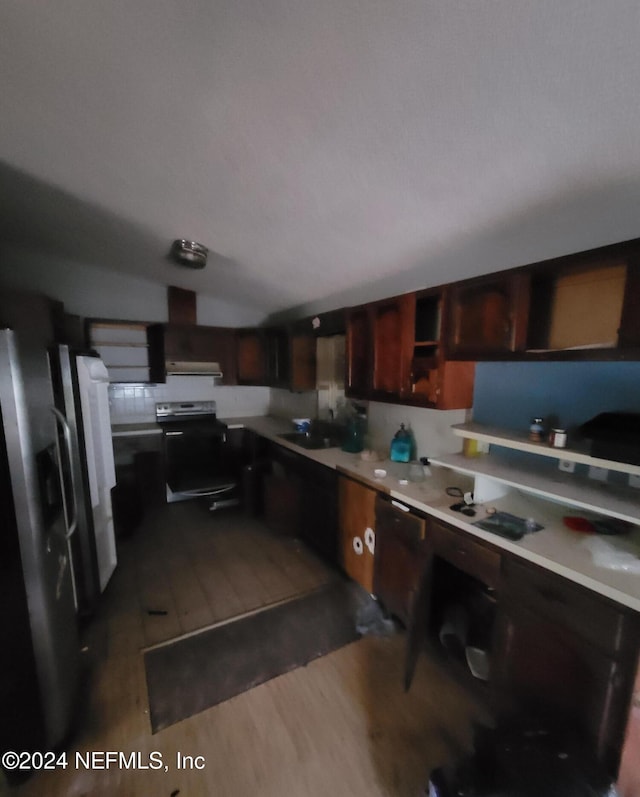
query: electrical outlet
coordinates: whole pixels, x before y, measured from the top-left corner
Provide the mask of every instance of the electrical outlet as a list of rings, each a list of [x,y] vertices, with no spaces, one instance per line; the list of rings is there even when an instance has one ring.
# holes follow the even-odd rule
[[[635,488],[640,488],[640,475],[630,474],[629,475],[628,479],[629,483],[629,486]]]
[[[589,467],[588,478],[600,481],[607,481],[608,473],[608,469],[600,467],[594,466]]]
[[[575,470],[575,462],[568,460],[559,460],[558,467],[561,471],[569,473],[573,473]]]

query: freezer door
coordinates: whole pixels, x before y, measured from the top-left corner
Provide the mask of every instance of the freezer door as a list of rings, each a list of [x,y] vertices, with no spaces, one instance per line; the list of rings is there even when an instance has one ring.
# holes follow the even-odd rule
[[[33,663],[38,683],[30,685],[29,692],[38,691],[42,727],[22,727],[20,715],[11,714],[11,722],[4,722],[3,736],[15,737],[23,744],[42,745],[41,749],[50,749],[61,742],[70,727],[77,690],[79,666],[79,645],[70,569],[67,529],[63,504],[55,422],[51,409],[53,397],[44,342],[40,345],[34,336],[25,335],[23,339],[12,330],[0,330],[0,412],[4,442],[3,456],[11,502],[9,522],[2,531],[16,540],[19,550],[18,571],[12,575],[16,601],[24,600],[26,604],[31,652],[28,657]],[[19,648],[10,640],[2,640],[4,653],[0,667],[0,677],[9,679],[9,689],[0,690],[9,699],[13,699],[12,689],[25,688],[11,683],[22,664],[13,660],[11,654]]]
[[[99,358],[78,355],[76,359],[88,474],[98,566],[100,589],[104,590],[117,564],[117,559],[111,497],[111,491],[116,482],[108,398],[108,374],[105,366]]]

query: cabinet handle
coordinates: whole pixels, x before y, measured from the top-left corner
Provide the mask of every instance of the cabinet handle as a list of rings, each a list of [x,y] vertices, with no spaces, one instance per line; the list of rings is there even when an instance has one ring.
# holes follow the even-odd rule
[[[456,548],[456,553],[460,554],[458,555],[466,556],[467,552],[467,550],[463,548],[457,547]]]

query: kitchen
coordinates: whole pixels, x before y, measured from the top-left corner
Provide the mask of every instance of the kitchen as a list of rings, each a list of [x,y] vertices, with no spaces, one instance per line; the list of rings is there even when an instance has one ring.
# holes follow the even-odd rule
[[[636,153],[631,141],[633,98],[624,103],[610,85],[624,90],[619,74],[633,75],[637,67],[631,20],[621,11],[604,19],[595,7],[580,21],[601,58],[584,55],[572,11],[530,7],[546,36],[534,37],[523,19],[497,20],[476,11],[464,20],[449,19],[452,50],[445,54],[439,46],[423,55],[435,76],[449,59],[460,59],[450,74],[477,68],[485,78],[486,102],[501,111],[493,118],[521,124],[517,131],[496,128],[487,112],[473,151],[460,147],[455,172],[467,186],[491,186],[500,178],[490,203],[469,188],[469,206],[457,190],[441,208],[426,202],[418,190],[414,207],[408,207],[402,192],[415,180],[401,168],[393,184],[383,177],[390,164],[380,164],[380,183],[343,149],[345,139],[336,140],[332,179],[324,181],[321,151],[304,149],[294,118],[314,120],[327,95],[314,92],[315,108],[300,98],[299,117],[291,117],[275,91],[273,114],[283,124],[272,131],[249,113],[260,107],[235,86],[221,89],[222,109],[243,96],[249,126],[229,113],[229,137],[220,151],[258,196],[269,196],[266,220],[238,231],[238,219],[256,213],[231,191],[210,216],[201,217],[189,200],[202,189],[197,174],[189,181],[177,166],[169,181],[128,123],[132,108],[120,106],[123,129],[88,98],[93,114],[79,115],[68,89],[84,90],[74,58],[92,61],[75,48],[90,46],[52,12],[43,12],[38,22],[16,19],[15,48],[20,41],[33,47],[29,24],[34,23],[38,52],[56,61],[70,81],[66,88],[51,73],[39,89],[42,113],[35,119],[17,75],[18,52],[5,70],[18,113],[7,136],[7,165],[3,167],[2,286],[36,290],[63,302],[68,312],[87,318],[167,323],[167,284],[197,291],[197,324],[238,328],[321,317],[324,312],[368,303],[637,237],[633,176]],[[472,402],[474,423],[518,428],[539,414],[557,413],[563,426],[575,425],[604,410],[634,410],[638,384],[637,362],[633,358],[607,361],[513,361],[501,357],[477,361]],[[113,384],[110,405],[119,423],[148,423],[158,401],[216,400],[218,417],[228,419],[273,414],[282,418],[316,416],[317,392],[293,393],[282,387],[239,385],[204,389],[199,377],[173,377],[159,386]],[[461,442],[449,429],[468,420],[464,408],[440,410],[374,399],[368,403],[369,446],[385,451],[401,422],[412,426],[419,456],[446,457],[460,450]],[[274,174],[246,171],[234,146],[245,147],[242,129],[263,130],[260,145],[269,165],[290,162],[290,181],[280,193],[267,187],[280,184]],[[186,226],[214,249],[202,273],[181,268],[165,256],[168,245]],[[376,9],[364,27],[391,42],[372,63],[380,87],[395,68],[394,45],[411,35]],[[363,19],[356,14],[343,30],[331,24],[331,33],[343,58],[350,51],[344,38],[355,37],[351,78],[365,80],[370,49],[357,30]],[[510,29],[492,67],[502,66],[503,94],[497,91],[491,64],[469,64],[478,38],[488,44],[501,24]],[[344,217],[329,197],[346,172],[362,190],[360,204],[369,215]],[[551,102],[517,57],[534,41],[542,48],[535,61],[563,100]],[[112,152],[109,136],[128,154],[101,171],[104,194],[97,195],[91,179],[99,149]],[[158,149],[168,152],[177,118],[155,106],[147,110],[158,132]],[[300,247],[299,231],[308,229],[309,218],[295,226],[291,212],[313,212],[324,203],[336,209]],[[540,136],[554,109],[574,135],[547,136],[542,147],[527,134],[537,112]],[[432,131],[436,141],[467,135],[452,117],[454,103],[443,102],[441,120]],[[308,173],[314,173],[317,195],[308,209],[293,175]],[[123,35],[118,48],[133,34],[106,17],[95,29],[94,49],[105,47],[96,31]],[[169,75],[149,40],[150,63],[139,65],[143,75],[151,62],[169,84],[183,76],[184,63]],[[371,122],[372,150],[393,152],[396,140]],[[496,156],[492,173],[483,170],[481,154],[493,136],[505,155]],[[366,229],[357,248],[332,251],[348,224],[352,236]],[[404,100],[425,97],[407,71],[392,74],[409,88]],[[276,30],[262,52],[271,70],[282,42]],[[57,127],[56,99],[78,125],[77,132]],[[121,190],[149,167],[143,198]],[[297,30],[295,16],[282,25],[281,35],[314,36],[304,24]],[[369,87],[372,105],[393,110],[394,98]],[[78,161],[57,171],[70,140],[78,142]],[[172,218],[183,227],[167,232],[165,203],[186,209]],[[428,195],[436,197],[447,176],[433,172]],[[543,164],[531,154],[545,152],[547,188],[537,190]],[[416,230],[430,231],[436,217],[442,223],[427,245]],[[92,73],[87,85],[98,86],[108,91],[104,74]],[[352,117],[332,118],[347,139]],[[433,150],[429,157],[434,164],[449,163],[446,151]],[[270,272],[255,253],[268,244]],[[532,188],[526,199],[516,200],[512,186]],[[232,42],[239,32],[233,17],[225,18]],[[529,148],[513,151],[499,132],[510,141],[526,141]],[[522,95],[531,98],[532,108],[520,118]],[[135,216],[137,207],[146,209],[136,226],[122,220]],[[176,117],[188,118],[192,108],[180,102]],[[35,57],[29,68],[43,79],[42,63]],[[292,64],[287,65],[293,96],[298,96]],[[284,280],[279,262],[288,257],[291,270]],[[203,51],[194,50],[192,66],[202,67]],[[394,260],[394,271],[384,274],[380,260]],[[155,20],[157,40],[164,40],[163,20]],[[471,91],[465,96],[470,113],[478,100]],[[564,104],[574,112],[571,122],[558,110]],[[203,125],[193,138],[196,150],[202,145]],[[134,69],[128,53],[117,69]],[[320,61],[320,42],[306,52]],[[308,67],[302,58],[297,76],[306,78]],[[211,183],[231,185],[216,171]],[[576,59],[569,70],[561,49]],[[149,86],[160,83],[157,74],[148,74]],[[477,352],[447,365],[475,360]],[[569,83],[552,79],[553,69]],[[283,217],[288,222],[272,237]],[[169,204],[166,184],[174,186]],[[278,139],[288,143],[285,157]],[[253,74],[262,73],[259,58]],[[130,41],[132,54],[140,42]]]

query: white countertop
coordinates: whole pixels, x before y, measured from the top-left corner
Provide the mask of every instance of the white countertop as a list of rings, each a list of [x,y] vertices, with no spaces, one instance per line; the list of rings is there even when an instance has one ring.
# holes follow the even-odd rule
[[[532,517],[545,528],[526,536],[520,541],[514,542],[472,525],[473,520],[484,518],[484,508],[477,507],[478,513],[471,521],[448,507],[457,500],[446,494],[445,487],[458,486],[465,490],[472,490],[472,479],[448,468],[432,466],[430,475],[423,482],[400,485],[397,478],[398,464],[389,462],[365,462],[356,454],[345,453],[338,448],[307,450],[280,438],[278,434],[292,430],[290,422],[284,419],[265,416],[222,420],[232,428],[247,428],[281,445],[320,463],[358,479],[408,505],[442,520],[495,546],[554,572],[636,611],[640,611],[640,575],[595,565],[586,544],[589,536],[567,529],[562,522],[563,516],[574,514],[589,516],[587,512],[577,512],[568,507],[518,492],[513,492],[491,504],[494,508],[527,518]],[[640,527],[623,537],[597,537],[602,541],[613,546],[630,546],[636,555],[640,557]],[[376,479],[373,472],[377,468],[384,468],[388,474],[384,479]]]

